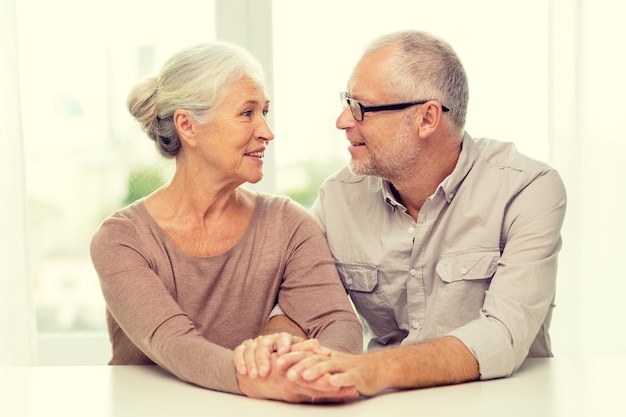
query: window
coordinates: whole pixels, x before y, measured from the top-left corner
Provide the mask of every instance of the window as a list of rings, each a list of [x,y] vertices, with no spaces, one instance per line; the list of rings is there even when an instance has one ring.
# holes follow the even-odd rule
[[[591,204],[614,185],[595,186],[614,174],[602,176],[597,172],[614,172],[625,143],[618,138],[620,104],[603,93],[610,90],[615,98],[624,96],[619,76],[603,77],[608,67],[614,75],[623,72],[623,63],[604,64],[609,53],[596,45],[609,45],[607,32],[620,25],[603,23],[607,16],[619,20],[623,6],[600,0],[606,7],[589,8],[584,16],[579,8],[589,3],[585,0],[574,5],[557,1],[503,2],[496,0],[452,0],[442,4],[408,0],[373,1],[355,0],[309,2],[222,0],[178,0],[175,8],[150,1],[16,0],[20,82],[29,220],[29,260],[36,283],[38,329],[41,335],[104,333],[104,304],[88,254],[88,241],[101,219],[169,178],[172,165],[160,157],[125,108],[126,94],[139,78],[157,70],[174,51],[194,43],[212,39],[260,41],[254,32],[274,37],[268,60],[272,101],[271,119],[276,138],[269,150],[276,166],[266,165],[269,190],[290,195],[309,206],[322,179],[348,161],[345,136],[333,126],[339,112],[338,91],[342,91],[366,41],[382,33],[405,28],[420,28],[447,38],[463,60],[470,81],[469,134],[514,142],[522,151],[538,159],[555,161],[566,179],[570,197],[565,254],[561,262],[561,299],[553,335],[561,331],[561,340],[581,341],[580,321],[588,333],[600,335],[585,343],[590,352],[608,335],[594,325],[604,319],[586,299],[585,321],[577,309],[586,287],[576,280],[584,270],[589,275],[620,276],[615,269],[598,274],[595,266],[613,264],[602,260],[619,256],[624,239],[611,245],[596,245],[616,229],[610,219],[621,219]],[[603,223],[601,229],[576,223],[583,212]],[[576,253],[589,254],[589,265],[580,269]],[[616,335],[611,349],[623,349],[624,338]],[[218,25],[234,30],[232,38],[225,38]],[[271,15],[249,12],[271,5]],[[568,325],[564,308],[578,318]],[[581,199],[581,187],[597,198]],[[562,351],[569,343],[560,343]]]
[[[345,90],[349,76],[366,43],[378,35],[402,29],[417,29],[429,31],[442,37],[450,42],[464,63],[470,82],[470,101],[467,131],[477,137],[485,136],[516,143],[521,150],[539,159],[548,160],[548,13],[542,1],[520,2],[501,2],[488,0],[427,3],[411,0],[396,0],[384,4],[375,1],[345,0],[338,2],[299,2],[273,1],[274,84],[273,111],[275,115],[275,142],[278,191],[298,198],[305,204],[311,202],[322,179],[343,165],[348,159],[347,142],[343,133],[334,127],[340,109],[338,93]],[[479,20],[469,28],[468,16],[474,16],[480,10],[490,10],[488,24]],[[533,129],[531,135],[523,125],[529,110],[533,109]],[[533,22],[533,31],[527,31],[528,21]],[[507,36],[494,36],[496,32]]]
[[[193,43],[215,38],[215,2],[183,0],[174,7],[160,7],[149,1],[116,1],[84,2],[77,0],[18,0],[18,27],[28,206],[31,223],[31,247],[36,285],[37,319],[39,333],[104,331],[104,305],[88,253],[88,242],[98,223],[113,211],[150,191],[169,177],[172,162],[163,160],[126,111],[125,98],[131,86],[140,78],[156,71],[173,52]],[[316,3],[273,2],[273,107],[276,191],[288,194],[306,205],[311,204],[322,179],[346,163],[348,157],[344,135],[333,126],[340,109],[336,93],[344,88],[365,41],[381,33],[405,27],[429,28],[452,41],[466,64],[473,89],[470,123],[482,127],[475,132],[527,144],[542,158],[548,128],[539,129],[531,144],[523,131],[511,129],[525,109],[536,104],[537,97],[545,96],[546,79],[541,70],[520,69],[523,62],[545,60],[542,46],[547,33],[538,30],[531,34],[520,29],[510,52],[492,35],[494,28],[459,33],[458,23],[445,12],[450,5],[431,5],[428,16],[421,14],[418,2],[398,1],[396,7],[364,8],[362,2],[351,0],[332,4],[332,12]],[[512,88],[510,102],[490,95],[498,84]],[[345,17],[359,9],[359,25],[346,24]],[[507,81],[513,73],[527,81],[525,85],[512,86]],[[511,56],[494,62],[491,58],[494,51]],[[493,23],[503,29],[514,22]],[[463,2],[458,2],[457,8],[470,8]],[[526,4],[517,11],[523,13],[530,8]],[[294,105],[294,91],[297,99],[303,106]],[[482,0],[491,7],[496,2]],[[477,55],[476,44],[483,46]]]
[[[27,205],[30,222],[29,254],[36,286],[37,326],[40,334],[63,332],[105,332],[104,303],[88,252],[89,241],[98,224],[110,213],[153,189],[169,176],[172,162],[163,160],[126,110],[126,97],[132,85],[142,77],[155,72],[172,53],[186,46],[215,38],[214,2],[203,0],[179,0],[174,7],[164,7],[151,1],[132,1],[114,0],[85,2],[78,0],[17,0],[18,45],[25,154]]]
[[[39,333],[104,331],[104,305],[88,253],[88,242],[97,225],[112,212],[156,187],[169,177],[171,161],[163,161],[126,111],[125,100],[130,87],[140,78],[155,72],[174,51],[194,43],[216,38],[214,1],[180,0],[175,7],[161,7],[151,1],[115,1],[83,2],[79,0],[18,0],[17,8],[28,208],[31,225],[30,251],[36,283],[37,323]],[[333,2],[331,11],[318,3],[273,2],[273,107],[276,192],[288,194],[306,205],[311,204],[322,179],[347,162],[346,139],[333,125],[340,109],[336,93],[343,89],[365,41],[381,33],[405,27],[429,28],[450,40],[466,63],[472,89],[470,124],[481,127],[475,132],[522,143],[545,159],[546,119],[530,144],[523,130],[511,129],[526,109],[537,104],[537,98],[545,97],[546,78],[539,65],[530,70],[521,63],[546,61],[544,50],[545,31],[511,30],[517,21],[492,21],[499,28],[478,28],[470,33],[459,31],[459,23],[445,13],[450,5],[430,5],[428,16],[421,14],[419,3],[399,0],[395,7],[364,7],[362,1]],[[499,85],[508,85],[511,100],[504,102],[493,93]],[[520,34],[507,37],[508,46],[492,36],[494,29]],[[358,25],[344,19],[359,9]],[[508,83],[510,76],[525,80],[525,84],[516,86]],[[531,7],[525,2],[515,13],[526,13]],[[477,7],[458,1],[457,8]],[[492,58],[495,50],[501,57],[496,63]],[[482,0],[490,7],[498,3]]]

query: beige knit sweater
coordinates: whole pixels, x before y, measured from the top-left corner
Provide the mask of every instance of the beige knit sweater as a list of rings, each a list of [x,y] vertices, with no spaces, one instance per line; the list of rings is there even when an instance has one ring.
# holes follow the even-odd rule
[[[107,321],[113,354],[110,364],[157,364],[183,380],[210,389],[239,393],[232,358],[232,349],[245,339],[257,336],[265,324],[272,308],[278,300],[283,311],[302,327],[310,337],[315,337],[328,347],[343,351],[360,352],[362,348],[362,328],[350,305],[324,238],[319,228],[304,209],[287,198],[259,194],[251,221],[241,240],[223,254],[209,257],[192,256],[179,249],[148,213],[141,200],[109,217],[96,232],[91,243],[91,255],[107,306]]]

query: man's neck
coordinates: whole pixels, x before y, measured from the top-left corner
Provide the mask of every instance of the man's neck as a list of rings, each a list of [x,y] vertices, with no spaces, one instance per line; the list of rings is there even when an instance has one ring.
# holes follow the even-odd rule
[[[417,164],[409,172],[405,172],[396,178],[390,180],[391,189],[395,196],[407,209],[409,215],[416,221],[423,205],[428,198],[433,195],[437,188],[453,171],[457,163],[460,153],[460,144],[456,144],[458,145],[445,148],[439,148],[438,152],[431,158],[428,159],[429,163]]]

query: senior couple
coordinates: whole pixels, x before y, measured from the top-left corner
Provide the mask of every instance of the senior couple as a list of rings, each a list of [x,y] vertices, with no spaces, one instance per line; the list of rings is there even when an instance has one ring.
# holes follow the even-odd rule
[[[246,50],[231,44],[215,42],[181,50],[166,63],[159,75],[138,83],[128,96],[128,108],[164,157],[175,159],[176,171],[168,184],[107,218],[92,237],[91,254],[107,306],[107,321],[112,347],[111,364],[156,364],[183,380],[213,390],[292,402],[340,402],[390,389],[415,388],[510,376],[529,357],[552,356],[548,331],[555,292],[557,265],[566,200],[564,185],[555,169],[520,154],[511,143],[472,138],[464,129],[468,103],[468,84],[462,63],[448,43],[423,31],[401,31],[372,40],[357,63],[340,98],[343,106],[335,125],[345,132],[351,163],[324,181],[310,213],[286,197],[251,191],[241,185],[262,180],[265,151],[274,137],[266,118],[271,104],[266,94],[262,68]],[[363,326],[369,335],[368,347],[363,349]]]

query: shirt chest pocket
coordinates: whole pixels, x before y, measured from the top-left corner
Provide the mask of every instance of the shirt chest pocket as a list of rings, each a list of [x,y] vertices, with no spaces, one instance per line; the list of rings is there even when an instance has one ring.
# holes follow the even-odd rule
[[[341,279],[353,302],[358,312],[368,323],[374,333],[377,337],[382,338],[398,329],[393,310],[393,304],[390,303],[386,295],[384,286],[379,280],[376,266],[364,264],[350,264],[338,262],[336,265]]]
[[[478,317],[486,296],[486,292],[497,269],[500,256],[499,250],[446,255],[442,256],[436,266],[436,271],[439,279],[435,281],[435,301],[433,305],[433,316],[436,322],[435,326],[439,334],[444,334],[455,328],[459,327]]]
[[[351,292],[353,291],[369,293],[374,290],[378,283],[377,270],[375,266],[363,264],[355,264],[337,263],[336,265],[340,276],[346,289]]]
[[[499,251],[496,250],[492,251],[484,251],[442,256],[436,266],[436,272],[444,283],[452,283],[460,281],[468,281],[489,279],[493,277],[497,268],[500,257]]]

